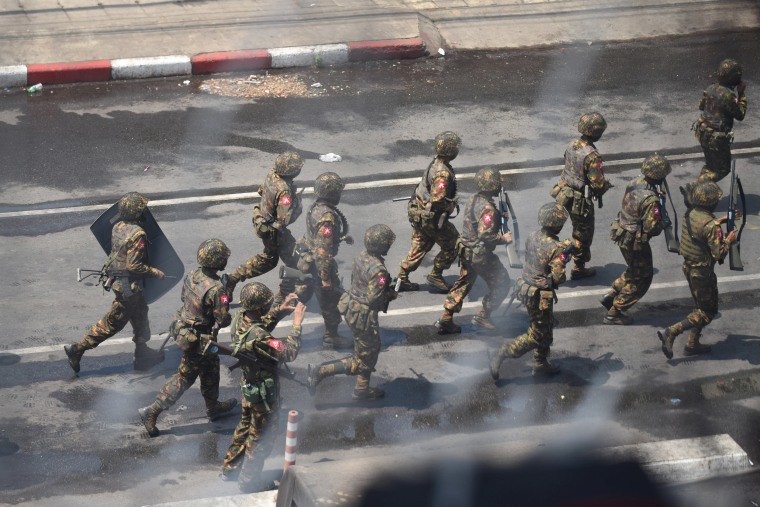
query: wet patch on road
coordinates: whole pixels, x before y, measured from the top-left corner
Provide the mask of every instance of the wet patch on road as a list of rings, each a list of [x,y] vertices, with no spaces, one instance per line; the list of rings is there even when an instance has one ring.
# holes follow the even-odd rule
[[[20,356],[15,354],[9,353],[0,353],[0,366],[7,366],[15,364],[19,362],[21,358]]]

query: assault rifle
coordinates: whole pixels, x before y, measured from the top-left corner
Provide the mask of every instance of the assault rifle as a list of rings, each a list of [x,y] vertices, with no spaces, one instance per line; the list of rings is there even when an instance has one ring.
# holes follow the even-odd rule
[[[95,286],[103,284],[102,285],[105,290],[110,291],[113,280],[117,278],[129,277],[129,273],[128,270],[121,270],[100,268],[100,270],[77,268],[77,281],[80,282],[96,275],[99,279]],[[176,276],[164,275],[164,278],[171,279],[176,279]],[[86,273],[83,277],[82,273]]]
[[[736,219],[740,212],[743,218],[741,224],[738,228],[736,241],[730,246],[729,253],[729,266],[731,270],[740,271],[744,269],[740,254],[740,241],[742,232],[746,223],[746,199],[741,182],[736,172],[736,161],[732,159],[731,168],[731,178],[729,198],[727,225],[727,233],[737,229]],[[741,212],[737,209],[737,202],[740,198],[742,207]]]
[[[513,241],[506,246],[508,261],[511,268],[522,268],[523,266],[519,258],[518,251],[520,239],[518,223],[512,204],[503,186],[501,186],[499,194],[500,233],[504,235],[510,232],[506,222],[505,213],[508,211],[512,219],[513,227]]]
[[[229,355],[238,359],[236,363],[227,368],[232,371],[241,366],[243,362],[281,376],[290,380],[295,380],[295,375],[283,362],[284,369],[266,362],[257,357],[254,353],[245,351],[239,351],[233,355],[233,350],[229,347],[212,340],[209,340],[203,349],[202,355],[212,354]]]
[[[677,215],[666,179],[663,179],[662,183],[662,187],[657,189],[661,218],[666,224],[664,231],[664,234],[668,251],[672,253],[679,253],[679,242],[677,232],[678,226]],[[673,208],[673,215],[675,222],[671,222],[670,218],[667,212],[666,205],[666,195]]]

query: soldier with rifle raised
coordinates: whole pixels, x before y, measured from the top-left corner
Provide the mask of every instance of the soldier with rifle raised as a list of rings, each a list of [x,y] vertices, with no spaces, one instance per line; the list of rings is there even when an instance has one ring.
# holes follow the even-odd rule
[[[650,239],[665,231],[668,249],[673,252],[678,252],[678,242],[665,206],[666,187],[666,177],[672,170],[667,158],[657,154],[646,157],[641,169],[641,174],[628,183],[622,201],[622,208],[616,219],[611,225],[610,237],[619,247],[627,266],[626,270],[615,280],[609,292],[601,300],[601,304],[609,311],[603,320],[604,324],[628,325],[633,323],[633,319],[624,313],[643,297],[650,287],[654,274],[652,250],[649,243]]]
[[[164,354],[146,346],[151,336],[148,314],[148,305],[143,294],[145,278],[164,278],[164,272],[150,265],[148,254],[148,238],[143,226],[144,215],[147,211],[148,198],[136,192],[130,192],[121,197],[118,203],[118,221],[113,227],[111,233],[111,252],[103,269],[97,273],[101,275],[104,289],[114,291],[114,300],[110,309],[102,319],[92,326],[80,341],[64,347],[70,365],[77,374],[80,370],[80,361],[85,351],[94,348],[123,329],[127,323],[131,323],[134,333],[133,340],[135,344],[133,365],[136,370],[146,370],[163,361]]]
[[[265,459],[271,454],[278,424],[280,397],[280,364],[295,360],[301,347],[301,328],[306,307],[303,303],[298,302],[295,294],[286,295],[282,305],[269,312],[273,302],[273,292],[262,283],[256,282],[244,286],[240,294],[240,301],[243,308],[233,317],[231,325],[231,350],[216,343],[210,344],[208,353],[213,353],[214,349],[219,349],[218,353],[228,353],[239,360],[243,373],[241,381],[242,397],[242,414],[223,462],[222,477],[226,480],[238,480],[240,491],[251,492],[269,489],[270,484],[265,483],[261,476]],[[285,339],[277,339],[270,334],[282,317],[292,312],[294,316],[291,332]]]
[[[717,278],[714,271],[715,263],[722,263],[729,251],[738,239],[738,229],[732,229],[725,237],[721,225],[729,220],[729,215],[718,218],[713,214],[718,202],[723,194],[719,186],[711,180],[697,184],[691,191],[691,207],[685,214],[681,230],[680,253],[684,260],[682,268],[687,280],[696,307],[685,319],[657,333],[662,345],[663,354],[669,359],[673,357],[673,345],[676,337],[686,331],[690,331],[688,340],[683,352],[688,356],[708,353],[712,348],[708,345],[700,343],[701,332],[712,320],[718,311],[718,293]]]
[[[465,207],[462,232],[457,242],[458,254],[460,261],[460,275],[447,295],[442,315],[435,324],[439,334],[453,334],[461,332],[461,327],[453,322],[453,315],[461,310],[464,300],[471,290],[478,276],[483,277],[490,291],[483,297],[482,308],[472,321],[478,327],[489,330],[494,330],[495,326],[490,318],[492,311],[504,301],[511,285],[508,272],[495,252],[497,245],[513,245],[513,239],[509,230],[504,228],[509,213],[501,205],[498,211],[492,200],[498,193],[504,195],[502,177],[498,170],[491,168],[483,168],[476,173],[475,180],[478,190]],[[520,262],[513,247],[509,263]]]
[[[202,354],[209,341],[216,341],[217,330],[230,324],[229,304],[230,299],[217,272],[226,267],[231,252],[224,242],[218,239],[210,239],[201,243],[197,252],[198,267],[185,277],[181,298],[183,305],[178,310],[177,315],[170,327],[170,334],[184,352],[177,372],[158,393],[154,402],[137,410],[150,437],[158,436],[157,418],[160,413],[175,404],[185,391],[200,377],[200,390],[205,402],[207,416],[211,422],[229,411],[238,403],[236,399],[232,398],[222,402],[218,401],[220,376],[220,364],[218,356]]]

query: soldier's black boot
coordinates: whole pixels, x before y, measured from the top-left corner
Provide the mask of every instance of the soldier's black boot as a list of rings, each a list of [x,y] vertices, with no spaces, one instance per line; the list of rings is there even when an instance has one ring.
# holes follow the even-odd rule
[[[346,363],[343,359],[338,359],[322,363],[316,367],[309,364],[307,370],[307,379],[309,391],[312,396],[316,394],[316,387],[322,380],[328,377],[340,374],[348,374],[348,367]]]
[[[671,359],[673,356],[673,347],[674,341],[676,337],[676,333],[673,332],[669,326],[665,330],[656,332],[662,344],[661,349],[663,353],[667,359]]]
[[[68,357],[68,361],[71,367],[75,373],[79,373],[80,369],[80,361],[86,349],[82,347],[79,343],[72,343],[72,344],[64,346],[64,351]]]
[[[164,354],[163,350],[160,351],[149,348],[146,343],[136,343],[133,361],[134,370],[143,371],[147,370],[164,361]]]
[[[709,353],[711,350],[711,346],[705,344],[701,344],[699,340],[701,336],[701,331],[697,329],[691,329],[688,341],[684,349],[684,354],[687,356],[699,355]]]
[[[206,399],[206,412],[208,419],[212,422],[230,412],[237,404],[237,399],[231,398],[222,402],[215,400],[210,400]]]
[[[352,348],[354,341],[353,339],[342,335],[338,333],[337,326],[326,329],[326,330],[323,336],[323,348],[330,350],[335,349],[339,349]]]
[[[155,437],[159,435],[159,431],[156,425],[158,416],[163,410],[156,400],[151,405],[138,409],[138,412],[143,423],[148,433],[151,438]]]
[[[603,324],[614,325],[631,325],[633,322],[633,318],[626,315],[614,307],[613,306],[603,320]]]
[[[532,372],[533,376],[549,376],[557,374],[561,371],[559,367],[549,362],[548,357],[548,352],[542,352],[537,349],[534,352],[534,359],[535,363]]]
[[[434,288],[443,293],[447,293],[452,288],[445,280],[442,274],[442,270],[435,268],[427,275],[427,280],[430,285]]]
[[[481,329],[488,330],[495,330],[496,326],[495,325],[488,314],[482,309],[472,320],[472,324]]]
[[[495,355],[491,356],[490,351],[488,351],[489,361],[489,368],[491,375],[494,380],[499,380],[499,370],[503,361],[508,355],[508,345],[505,341],[499,348]]]
[[[369,387],[370,374],[358,374],[356,385],[352,395],[352,400],[357,401],[361,401],[374,400],[385,396],[385,390],[375,387],[376,388]]]
[[[600,304],[604,307],[609,311],[612,307],[614,303],[614,299],[616,298],[617,294],[616,290],[611,290],[600,299]]]
[[[397,278],[401,280],[399,287],[399,292],[415,291],[419,291],[419,284],[411,282],[408,277],[408,272],[403,269],[401,269],[398,274]]]
[[[453,322],[453,313],[445,309],[442,315],[434,324],[437,329],[439,335],[453,334],[457,334],[461,333],[461,327]]]
[[[594,268],[585,268],[585,262],[576,262],[571,272],[571,280],[577,280],[587,278],[595,276],[596,272]]]

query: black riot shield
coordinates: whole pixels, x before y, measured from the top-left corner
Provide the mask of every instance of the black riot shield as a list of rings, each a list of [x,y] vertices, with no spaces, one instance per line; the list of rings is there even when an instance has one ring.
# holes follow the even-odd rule
[[[148,208],[145,214],[145,219],[142,224],[148,238],[148,254],[150,265],[164,272],[166,276],[162,281],[155,278],[145,279],[144,296],[148,304],[155,302],[184,278],[184,265]],[[111,254],[111,246],[112,228],[120,219],[117,203],[104,212],[89,228],[107,255]]]

